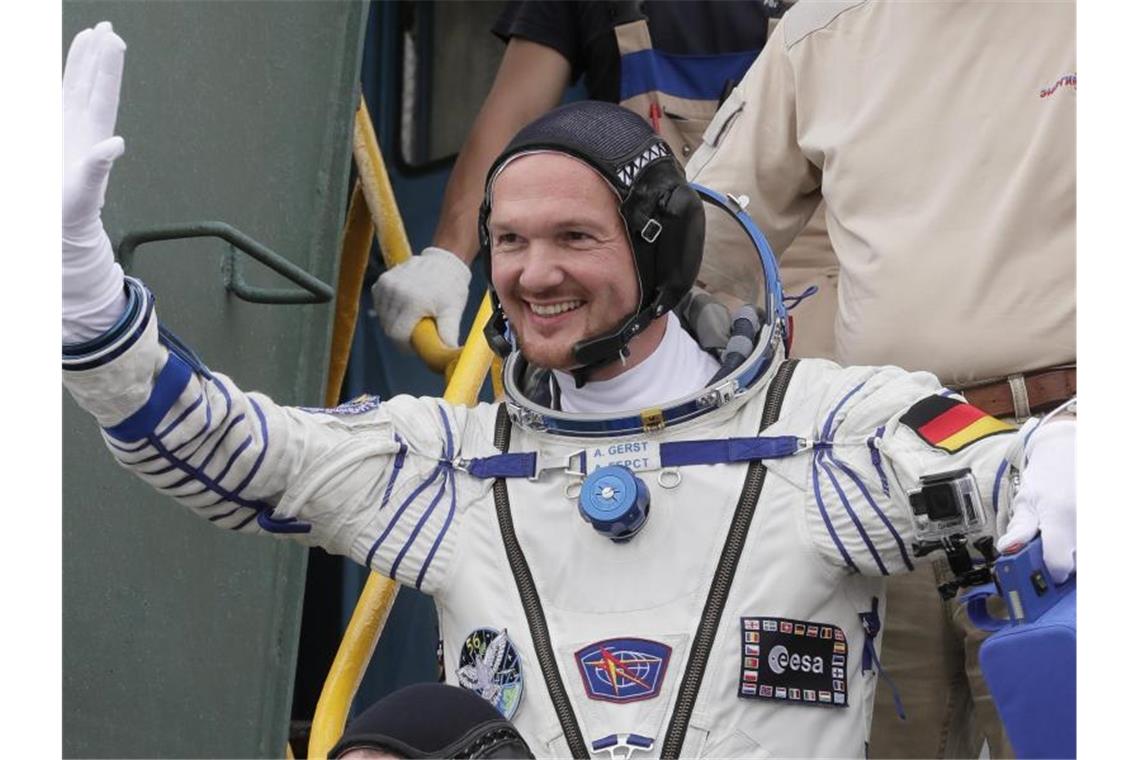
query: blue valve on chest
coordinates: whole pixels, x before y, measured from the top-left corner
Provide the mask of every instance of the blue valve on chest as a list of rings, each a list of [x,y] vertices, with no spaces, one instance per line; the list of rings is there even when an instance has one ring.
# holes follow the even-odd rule
[[[612,465],[599,468],[588,475],[583,482],[579,496],[579,512],[598,532],[618,543],[629,541],[646,523],[650,506],[650,495],[647,485],[629,469],[621,465]]]

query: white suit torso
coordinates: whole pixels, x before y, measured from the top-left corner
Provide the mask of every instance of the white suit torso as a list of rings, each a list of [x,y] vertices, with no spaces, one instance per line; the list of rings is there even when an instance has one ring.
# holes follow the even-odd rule
[[[491,481],[468,476],[455,461],[499,454],[493,443],[497,406],[453,407],[436,398],[367,400],[330,410],[284,408],[176,355],[159,340],[154,315],[144,315],[142,331],[125,331],[110,359],[65,371],[65,383],[78,401],[99,419],[116,459],[202,516],[233,530],[271,532],[342,554],[433,595],[438,605],[447,681],[457,684],[465,644],[478,629],[508,633],[524,683],[513,720],[538,757],[571,754],[551,700],[507,554]],[[889,368],[841,368],[826,361],[803,361],[796,367],[778,419],[763,435],[788,435],[823,443],[816,450],[765,462],[767,470],[683,741],[684,757],[863,756],[876,673],[862,667],[864,635],[858,614],[884,609],[883,576],[913,567],[912,528],[905,494],[922,474],[971,466],[989,509],[1007,500],[1003,458],[1014,436],[1000,431],[949,454],[899,420],[916,403],[944,392],[932,375]],[[640,472],[652,504],[647,524],[630,542],[617,545],[585,523],[565,489],[575,478],[558,470],[506,481],[511,523],[538,594],[560,680],[587,748],[613,734],[652,738],[646,757],[659,753],[749,466],[743,463],[681,466],[679,485],[663,488],[655,471]],[[604,461],[612,445],[757,436],[773,367],[757,392],[696,419],[653,433],[586,440],[512,427],[510,451],[566,456],[582,449]]]

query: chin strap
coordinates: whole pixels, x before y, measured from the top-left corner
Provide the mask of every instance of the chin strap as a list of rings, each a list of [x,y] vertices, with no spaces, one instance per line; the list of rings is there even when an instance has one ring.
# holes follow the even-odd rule
[[[573,349],[574,360],[580,365],[570,371],[575,380],[576,387],[581,388],[596,370],[617,361],[625,362],[629,355],[628,343],[647,328],[654,319],[666,313],[667,309],[662,302],[666,296],[659,291],[651,304],[623,320],[621,326],[606,334],[578,342]]]

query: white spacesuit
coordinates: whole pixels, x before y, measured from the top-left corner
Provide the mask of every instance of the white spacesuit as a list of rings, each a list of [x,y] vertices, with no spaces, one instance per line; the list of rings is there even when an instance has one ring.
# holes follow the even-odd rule
[[[516,351],[506,364],[508,403],[463,408],[430,398],[361,399],[331,410],[285,408],[210,371],[158,325],[152,297],[138,281],[126,279],[125,306],[116,323],[92,341],[64,347],[64,383],[80,405],[95,416],[117,461],[222,529],[273,533],[338,553],[435,596],[448,681],[479,692],[513,720],[537,756],[587,756],[598,753],[704,756],[862,756],[867,738],[877,670],[875,635],[885,608],[883,576],[912,569],[914,529],[908,497],[924,475],[969,468],[991,528],[1010,497],[1009,473],[1021,465],[1022,444],[1034,423],[1019,431],[981,414],[944,390],[932,375],[889,368],[841,368],[827,361],[783,362],[781,296],[770,251],[764,251],[768,319],[744,362],[698,394],[650,408],[608,415],[567,415],[522,390],[529,370]],[[637,521],[583,520],[584,499],[613,499],[617,486],[637,484]],[[642,256],[659,235],[641,222],[626,222],[643,233]],[[591,478],[618,466],[625,481]],[[654,157],[655,166],[674,166],[667,154]],[[528,149],[518,137],[508,152]],[[510,344],[500,319],[496,336]]]

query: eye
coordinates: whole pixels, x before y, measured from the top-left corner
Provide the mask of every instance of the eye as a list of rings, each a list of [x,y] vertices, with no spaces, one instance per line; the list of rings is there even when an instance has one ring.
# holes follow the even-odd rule
[[[567,230],[560,235],[565,243],[571,245],[577,245],[588,244],[596,242],[597,238],[593,235],[587,232],[580,230]]]
[[[521,238],[518,234],[510,232],[503,232],[495,235],[493,242],[493,247],[497,249],[502,248],[510,248],[515,247],[520,244]]]

